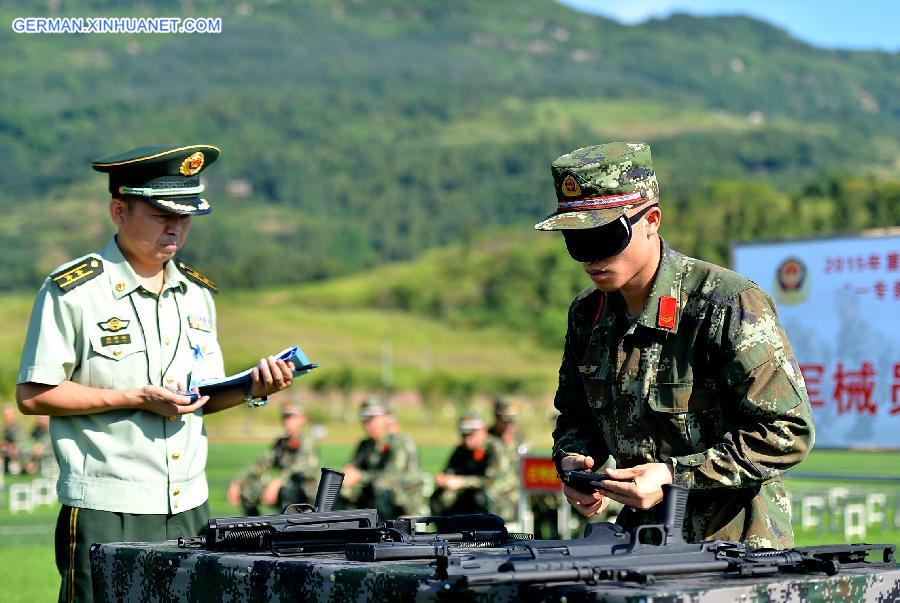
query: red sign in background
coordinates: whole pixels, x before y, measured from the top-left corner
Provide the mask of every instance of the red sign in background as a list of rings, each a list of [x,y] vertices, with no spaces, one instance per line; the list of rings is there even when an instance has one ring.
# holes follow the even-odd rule
[[[526,491],[551,492],[559,492],[562,486],[557,474],[556,466],[552,459],[548,457],[539,457],[525,456],[522,461],[522,478],[523,486]]]

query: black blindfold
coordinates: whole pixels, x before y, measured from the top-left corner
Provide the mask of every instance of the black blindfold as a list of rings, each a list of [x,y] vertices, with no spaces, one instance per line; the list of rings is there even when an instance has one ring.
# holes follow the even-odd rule
[[[613,222],[602,226],[590,229],[582,229],[562,230],[570,256],[578,262],[589,262],[608,258],[617,255],[627,247],[632,237],[632,226],[638,222],[651,209],[659,205],[655,203],[646,207],[631,217],[623,215]]]

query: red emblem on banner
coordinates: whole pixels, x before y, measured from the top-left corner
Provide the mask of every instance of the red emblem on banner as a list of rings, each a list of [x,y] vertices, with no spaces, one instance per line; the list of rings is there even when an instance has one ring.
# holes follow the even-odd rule
[[[658,326],[670,329],[674,329],[675,325],[675,318],[677,310],[677,302],[676,298],[668,296],[661,296],[659,300],[658,319]]]

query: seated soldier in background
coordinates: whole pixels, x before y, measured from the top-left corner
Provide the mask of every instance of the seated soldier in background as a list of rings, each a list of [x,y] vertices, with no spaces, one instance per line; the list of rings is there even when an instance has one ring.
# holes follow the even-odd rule
[[[246,516],[260,515],[259,504],[280,508],[291,503],[314,503],[320,469],[320,463],[313,436],[305,429],[306,417],[301,406],[293,403],[285,403],[281,411],[284,429],[284,435],[276,440],[271,449],[261,458],[230,483],[227,493],[228,502],[233,505],[241,505]]]
[[[468,412],[462,416],[458,424],[462,442],[454,449],[443,472],[434,476],[435,489],[431,497],[431,511],[436,515],[482,513],[486,512],[497,514],[506,520],[513,516],[515,510],[507,493],[518,485],[517,473],[511,465],[510,458],[502,442],[497,438],[489,434],[480,414],[476,412]]]
[[[401,427],[391,405],[385,402],[385,407],[387,411],[389,436],[398,448],[402,449],[406,464],[406,469],[400,477],[399,490],[395,494],[395,502],[403,511],[402,515],[424,515],[428,513],[423,494],[424,486],[424,477],[420,469],[418,449],[412,436],[402,432]]]
[[[351,460],[343,469],[345,475],[341,494],[343,506],[355,508],[375,508],[382,519],[391,519],[401,516],[419,514],[422,504],[421,477],[415,445],[410,446],[411,440],[406,436],[391,432],[392,415],[385,401],[377,398],[370,398],[363,403],[360,414],[367,437],[360,441]]]
[[[53,453],[49,427],[49,415],[39,415],[25,448],[27,452],[27,459],[24,463],[24,470],[28,475],[49,474],[55,473],[56,464]]]
[[[518,509],[521,496],[521,473],[520,469],[521,457],[526,451],[525,439],[518,422],[518,407],[506,396],[497,396],[494,401],[494,423],[487,432],[501,441],[504,449],[509,458],[509,466],[515,473],[516,479],[504,480],[509,489],[501,495],[508,498],[513,515],[504,518],[510,521],[513,516],[518,517]]]

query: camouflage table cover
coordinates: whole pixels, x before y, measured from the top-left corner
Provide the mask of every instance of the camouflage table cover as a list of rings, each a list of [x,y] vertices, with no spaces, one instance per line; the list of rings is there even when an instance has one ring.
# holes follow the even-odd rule
[[[174,542],[164,543],[117,543],[92,546],[90,554],[96,601],[195,601],[199,602],[368,601],[482,601],[501,602],[550,601],[573,603],[577,601],[638,602],[700,602],[723,601],[760,602],[850,602],[855,601],[892,602],[900,600],[900,567],[878,570],[844,570],[836,576],[783,574],[772,577],[736,578],[713,574],[658,578],[654,583],[645,585],[611,582],[596,586],[569,583],[540,586],[503,585],[460,591],[434,579],[434,565],[424,561],[364,563],[346,561],[341,554],[316,557],[279,557],[264,553],[216,553],[203,550],[178,548]],[[474,556],[490,553],[473,550]]]

